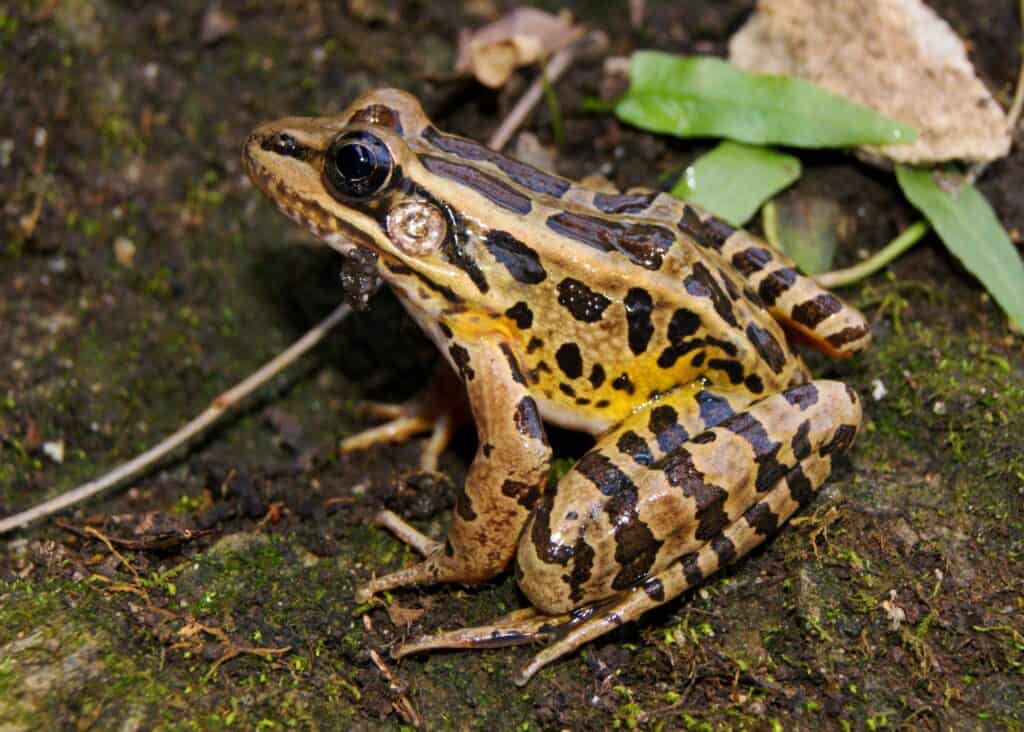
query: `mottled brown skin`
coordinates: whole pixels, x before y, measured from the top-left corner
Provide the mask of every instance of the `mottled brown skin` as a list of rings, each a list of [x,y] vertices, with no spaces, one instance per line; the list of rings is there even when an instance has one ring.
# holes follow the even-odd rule
[[[288,118],[259,127],[245,145],[243,158],[251,177],[284,213],[343,252],[357,246],[376,253],[378,272],[436,344],[465,385],[481,442],[444,542],[433,542],[388,513],[380,520],[426,555],[423,562],[369,582],[358,594],[363,600],[384,589],[437,581],[479,583],[506,569],[514,555],[517,578],[533,607],[486,626],[421,639],[398,647],[396,656],[437,647],[487,647],[558,637],[516,679],[522,684],[543,665],[684,591],[768,538],[828,478],[834,456],[848,449],[861,423],[861,405],[853,391],[839,382],[813,381],[785,333],[840,358],[867,347],[870,333],[862,316],[797,271],[791,261],[767,244],[665,194],[600,192],[532,168],[474,143],[436,131],[413,97],[391,89],[367,93],[336,118]],[[550,457],[542,421],[594,434],[597,444],[549,493],[543,493]],[[350,175],[351,139],[385,152],[369,178]]]

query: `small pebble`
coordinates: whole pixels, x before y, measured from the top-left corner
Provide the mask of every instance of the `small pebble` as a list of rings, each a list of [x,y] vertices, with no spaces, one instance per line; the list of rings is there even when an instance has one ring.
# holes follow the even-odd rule
[[[113,243],[114,253],[115,257],[118,263],[125,267],[130,268],[132,267],[137,248],[129,238],[122,236],[118,236]]]
[[[62,464],[64,459],[65,446],[63,440],[44,442],[42,448],[43,453],[58,464]]]
[[[238,25],[238,21],[235,16],[222,10],[218,5],[214,4],[205,13],[202,20],[200,35],[201,42],[206,45],[211,45],[234,33]]]

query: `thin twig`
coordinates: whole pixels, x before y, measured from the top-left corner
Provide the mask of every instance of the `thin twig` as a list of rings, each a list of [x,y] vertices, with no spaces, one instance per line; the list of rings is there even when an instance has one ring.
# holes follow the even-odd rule
[[[80,503],[102,492],[137,476],[170,453],[217,422],[229,410],[323,340],[329,331],[348,316],[351,308],[343,303],[291,346],[242,381],[213,400],[206,410],[160,443],[101,477],[18,514],[0,520],[0,535]]]
[[[379,655],[376,650],[371,649],[369,653],[371,660],[387,681],[391,690],[398,698],[391,704],[395,710],[404,721],[416,728],[421,728],[423,723],[416,709],[405,692],[405,685],[401,683]]]
[[[864,278],[884,267],[908,249],[930,231],[931,227],[926,221],[918,221],[906,228],[903,232],[870,258],[854,266],[848,268],[815,275],[814,279],[823,287],[831,289],[851,284]]]
[[[496,150],[503,149],[543,96],[545,84],[553,84],[569,67],[578,51],[578,43],[574,42],[556,53],[509,113],[487,143],[489,148]]]
[[[140,580],[139,575],[132,564],[116,549],[110,539],[102,532],[92,527],[87,527],[83,530],[85,534],[99,540],[107,547],[108,551],[112,554],[128,569],[135,579],[137,584]]]

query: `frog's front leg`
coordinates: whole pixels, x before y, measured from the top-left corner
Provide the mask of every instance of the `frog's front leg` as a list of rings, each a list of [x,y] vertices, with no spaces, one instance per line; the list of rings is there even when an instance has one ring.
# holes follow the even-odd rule
[[[551,454],[536,403],[530,394],[512,349],[498,339],[480,339],[475,343],[452,343],[464,379],[479,438],[479,448],[458,496],[452,524],[445,542],[429,544],[430,540],[389,512],[378,515],[378,524],[390,528],[401,538],[427,556],[423,562],[370,581],[357,592],[357,599],[364,602],[378,592],[404,586],[437,582],[478,583],[491,578],[506,568],[514,555],[521,530],[542,493],[549,468]]]

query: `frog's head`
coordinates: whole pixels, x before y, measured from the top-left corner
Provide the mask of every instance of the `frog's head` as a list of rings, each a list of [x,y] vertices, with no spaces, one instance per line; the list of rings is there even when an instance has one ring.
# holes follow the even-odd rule
[[[423,153],[434,148],[425,139],[434,130],[416,98],[402,91],[386,89],[363,94],[338,116],[314,118],[289,117],[260,125],[244,145],[243,162],[250,177],[282,212],[337,250],[348,254],[357,246],[379,255],[378,271],[387,281],[424,292],[424,283],[436,299],[458,302],[480,292],[471,272],[461,261],[456,231],[466,232],[459,210],[434,188],[435,177],[424,166]]]

